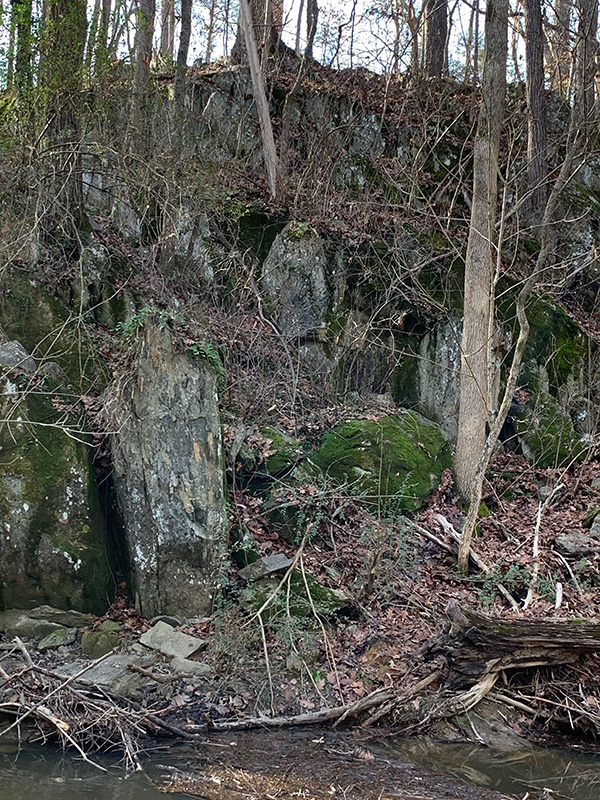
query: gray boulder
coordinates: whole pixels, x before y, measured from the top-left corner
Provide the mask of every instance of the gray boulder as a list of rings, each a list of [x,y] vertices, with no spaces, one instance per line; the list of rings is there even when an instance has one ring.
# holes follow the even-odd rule
[[[266,292],[273,317],[281,329],[284,335],[290,338],[306,336],[309,332],[324,329],[329,302],[325,273],[326,263],[326,256],[323,242],[316,232],[297,223],[290,223],[276,238],[263,264],[262,273],[262,284]]]
[[[150,323],[143,331],[135,368],[121,382],[113,393],[113,429],[117,431],[112,442],[115,488],[127,545],[136,606],[148,618],[162,613],[190,616],[210,613],[227,549],[227,529],[221,435],[216,376],[206,360],[178,351],[174,348],[168,328]]]
[[[19,368],[28,373],[34,373],[37,367],[35,361],[23,346],[17,341],[11,341],[0,345],[0,367],[15,368]]]
[[[187,658],[192,656],[207,645],[205,641],[183,633],[176,630],[166,623],[159,621],[139,638],[140,643],[147,647],[158,651],[168,656],[175,658]]]

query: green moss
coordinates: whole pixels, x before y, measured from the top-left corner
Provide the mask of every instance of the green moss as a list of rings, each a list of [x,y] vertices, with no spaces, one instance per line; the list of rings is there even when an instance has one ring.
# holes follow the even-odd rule
[[[326,435],[322,447],[314,457],[315,462],[337,485],[344,485],[364,502],[387,514],[402,510],[413,510],[421,506],[430,492],[438,482],[443,469],[451,466],[450,446],[441,433],[438,426],[425,420],[413,412],[405,412],[398,415],[384,417],[378,420],[357,420],[345,423]]]
[[[242,250],[249,249],[261,263],[266,257],[276,237],[285,227],[286,222],[278,218],[273,217],[259,209],[239,203],[235,208],[230,209],[232,216],[237,219],[238,228],[239,246]]]
[[[528,306],[527,313],[530,325],[530,333],[524,360],[524,380],[531,378],[531,374],[527,372],[527,364],[544,364],[548,373],[550,387],[556,389],[560,386],[566,384],[577,368],[577,364],[586,357],[587,351],[586,337],[574,321],[569,318],[561,308],[545,298],[537,298]]]
[[[106,382],[105,368],[94,355],[93,344],[80,320],[74,317],[34,279],[34,274],[12,270],[5,273],[0,279],[0,326],[10,339],[16,339],[38,360],[50,360],[58,362],[72,386],[83,393],[89,393],[92,385],[101,390]]]
[[[541,390],[536,396],[535,405],[531,410],[525,409],[518,414],[513,415],[513,424],[519,436],[526,455],[539,467],[550,467],[565,466],[582,454],[583,446],[580,439],[575,432],[571,418],[559,405],[555,398]]]
[[[269,476],[275,476],[280,475],[292,469],[293,467],[303,455],[303,450],[300,442],[286,435],[274,428],[267,426],[261,429],[261,433],[264,438],[271,440],[270,450],[276,451],[266,461],[264,465],[264,469]]]
[[[314,612],[321,617],[330,617],[342,609],[351,605],[348,597],[339,591],[330,589],[319,583],[311,574],[295,571],[290,577],[289,582],[282,588],[263,614],[265,618],[272,619],[289,615],[295,618],[301,618],[317,625]],[[242,606],[251,613],[256,613],[273,593],[279,584],[281,577],[275,576],[262,579],[247,586],[242,594]],[[307,585],[310,599],[306,589]]]
[[[9,536],[0,546],[1,603],[6,607],[27,607],[47,603],[53,606],[103,613],[108,602],[109,564],[104,526],[89,446],[64,432],[65,426],[85,425],[85,421],[66,417],[52,405],[53,392],[43,391],[38,384],[37,390],[14,396],[18,403],[18,412],[11,411],[5,403],[2,410],[5,421],[0,427],[0,520],[8,524]],[[23,378],[15,378],[17,389],[23,389]],[[76,398],[61,396],[64,403],[73,403]]]

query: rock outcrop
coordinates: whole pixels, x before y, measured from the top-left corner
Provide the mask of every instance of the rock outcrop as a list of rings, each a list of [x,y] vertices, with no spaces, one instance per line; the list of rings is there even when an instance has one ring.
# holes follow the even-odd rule
[[[149,323],[144,329],[135,366],[132,373],[120,380],[113,406],[114,437],[112,443],[115,488],[128,552],[132,587],[138,608],[148,617],[161,613],[177,613],[189,616],[211,612],[223,565],[222,560],[227,548],[227,528],[222,451],[216,376],[206,360],[178,350],[174,347],[168,327]]]

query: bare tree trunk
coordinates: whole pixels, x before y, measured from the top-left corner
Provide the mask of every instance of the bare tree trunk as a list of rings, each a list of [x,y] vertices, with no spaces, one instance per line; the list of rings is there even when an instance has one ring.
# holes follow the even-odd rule
[[[7,88],[11,89],[14,83],[15,65],[15,47],[17,23],[15,10],[13,2],[13,7],[10,19],[9,38],[7,53],[7,76],[6,80]]]
[[[277,197],[278,175],[278,168],[277,157],[269,111],[260,64],[258,50],[254,36],[252,20],[248,0],[240,0],[240,19],[245,38],[245,47],[248,59],[261,131],[264,158],[267,174],[270,192],[273,198]]]
[[[175,18],[175,0],[162,0],[161,9],[161,32],[160,51],[161,55],[173,58],[174,52],[174,40]]]
[[[571,64],[572,60],[570,27],[573,4],[572,0],[556,0],[554,7],[554,24],[549,36],[551,54],[550,63],[550,81],[552,88],[558,91],[564,98],[568,97],[571,72]]]
[[[591,131],[595,113],[595,92],[596,58],[598,51],[597,33],[598,23],[598,0],[578,0],[579,21],[575,54],[576,68],[573,106],[579,105],[578,115],[581,117],[587,136]]]
[[[424,4],[425,14],[425,73],[428,78],[440,77],[447,71],[447,50],[448,16],[447,0],[425,0]]]
[[[547,123],[546,100],[544,85],[544,38],[540,0],[524,0],[526,20],[526,60],[527,76],[526,87],[528,111],[528,139],[527,160],[528,198],[525,209],[526,214],[534,221],[538,221],[545,208],[547,199]]]
[[[32,0],[13,0],[13,15],[16,21],[16,40],[17,38],[14,76],[16,85],[22,97],[28,94],[33,85],[32,62]]]
[[[481,105],[474,149],[474,171],[471,219],[465,266],[464,299],[464,317],[461,352],[461,378],[458,437],[455,458],[455,470],[459,489],[466,498],[470,497],[475,481],[477,465],[486,439],[486,426],[490,419],[489,350],[493,314],[492,287],[496,248],[494,231],[497,211],[497,179],[498,157],[506,81],[508,0],[487,0],[486,35]]]
[[[410,35],[411,57],[410,71],[412,80],[416,81],[420,76],[421,71],[419,47],[419,30],[421,19],[421,14],[416,14],[413,0],[408,0],[407,21]]]
[[[213,44],[215,24],[216,4],[216,0],[211,0],[208,28],[207,33],[207,41],[205,59],[205,63],[210,63],[212,58]]]
[[[264,57],[275,50],[278,44],[283,24],[283,6],[279,0],[246,0],[252,24],[252,31],[260,63]],[[237,33],[231,56],[232,60],[236,63],[249,63],[249,57],[246,46],[245,32],[241,24],[242,15],[240,10]]]
[[[185,87],[187,67],[187,61],[191,36],[192,0],[181,0],[181,27],[179,45],[177,55],[176,75],[175,84],[175,100],[178,106],[182,107],[185,94]]]
[[[313,59],[313,51],[315,38],[317,27],[319,10],[318,5],[318,0],[307,0],[307,41],[305,51],[305,59]]]
[[[138,12],[134,44],[134,50],[135,58],[131,113],[130,149],[135,149],[140,143],[143,131],[150,71],[150,64],[152,56],[152,45],[155,17],[155,0],[140,0]]]

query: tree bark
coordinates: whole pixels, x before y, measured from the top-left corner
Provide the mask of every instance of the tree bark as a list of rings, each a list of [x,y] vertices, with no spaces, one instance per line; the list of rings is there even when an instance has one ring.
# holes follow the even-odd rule
[[[181,27],[179,45],[177,55],[176,75],[175,84],[175,101],[180,106],[182,105],[185,93],[185,87],[187,68],[187,61],[191,36],[191,26],[192,0],[181,0]]]
[[[283,9],[282,0],[246,0],[249,10],[252,31],[258,54],[259,62],[262,63],[263,59],[277,48],[283,25]],[[233,62],[249,64],[249,57],[244,30],[241,23],[242,16],[240,8],[240,13],[236,38],[231,55]]]
[[[528,137],[527,160],[528,197],[525,209],[526,215],[534,221],[539,221],[547,200],[548,192],[547,179],[548,175],[547,162],[547,123],[546,100],[544,85],[544,38],[541,5],[540,0],[524,0],[526,22],[526,62],[527,76],[526,87],[528,111]]]
[[[571,74],[571,40],[570,27],[573,4],[571,0],[556,0],[554,8],[554,21],[553,28],[549,37],[551,53],[550,74],[550,82],[553,89],[559,92],[564,99],[568,97]]]
[[[481,105],[474,149],[474,169],[472,211],[465,266],[464,295],[464,318],[461,351],[461,378],[458,435],[455,459],[455,470],[459,489],[466,498],[470,497],[475,483],[477,467],[486,439],[486,426],[491,418],[489,367],[490,334],[493,318],[493,274],[496,257],[495,226],[496,221],[498,157],[506,83],[508,0],[489,0],[487,6],[484,62]]]
[[[240,0],[240,19],[245,38],[245,46],[248,59],[259,120],[263,149],[263,153],[271,196],[275,199],[277,195],[278,179],[278,164],[268,104],[265,91],[263,78],[260,67],[258,49],[255,41],[250,8],[247,0]]]
[[[304,54],[306,59],[313,59],[314,44],[317,27],[319,10],[318,5],[318,0],[307,0],[307,14],[306,18],[307,28],[307,41]]]
[[[162,56],[173,57],[174,53],[174,40],[175,18],[175,0],[162,0],[161,11],[161,33],[160,52]]]
[[[422,651],[426,659],[441,653],[446,657],[451,671],[446,686],[454,688],[471,683],[487,675],[497,673],[507,669],[549,666],[572,663],[581,655],[600,651],[600,624],[586,620],[536,619],[521,619],[513,620],[488,616],[460,607],[455,599],[448,602],[446,612],[451,624],[449,631],[427,642]]]
[[[573,105],[578,107],[577,113],[582,119],[586,136],[592,132],[593,123],[595,115],[595,93],[596,57],[598,50],[597,34],[598,22],[598,0],[578,0],[579,19],[575,57],[576,70]]]
[[[447,0],[425,0],[425,25],[426,29],[425,46],[425,75],[430,78],[441,77],[447,71],[447,49],[448,19]]]
[[[156,11],[155,0],[140,0],[138,12],[134,45],[135,60],[130,121],[130,149],[135,150],[140,144],[143,137],[143,133],[147,94],[150,74],[150,64],[152,56],[152,44]]]
[[[14,71],[14,80],[20,95],[25,96],[31,89],[33,85],[32,64],[32,0],[13,0],[12,14],[15,19],[16,35],[16,51]]]

